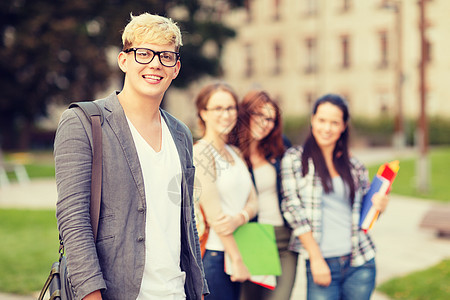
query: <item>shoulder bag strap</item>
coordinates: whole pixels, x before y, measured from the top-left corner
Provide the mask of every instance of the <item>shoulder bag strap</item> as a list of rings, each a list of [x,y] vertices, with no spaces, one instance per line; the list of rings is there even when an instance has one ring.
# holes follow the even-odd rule
[[[90,215],[91,219],[91,224],[93,231],[95,242],[97,237],[101,198],[102,178],[102,130],[101,126],[103,122],[103,115],[99,106],[94,102],[78,102],[70,104],[69,108],[76,107],[80,107],[91,122],[92,126],[93,146],[92,176],[91,183]]]

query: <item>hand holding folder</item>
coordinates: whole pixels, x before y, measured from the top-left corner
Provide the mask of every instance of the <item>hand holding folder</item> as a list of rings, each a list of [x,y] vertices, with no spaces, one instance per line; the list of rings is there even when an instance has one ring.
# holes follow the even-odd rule
[[[255,283],[261,285],[270,289],[274,289],[276,285],[276,275],[281,275],[281,267],[278,250],[276,243],[274,227],[271,225],[253,222],[240,226],[233,234],[234,238],[238,247],[243,260],[249,271],[252,276],[250,280]],[[225,256],[225,272],[230,275],[232,274],[231,262],[227,254]]]
[[[360,226],[366,233],[371,229],[378,218],[380,212],[372,206],[372,198],[375,193],[379,192],[385,194],[389,193],[393,182],[398,172],[399,168],[399,161],[397,160],[382,165],[373,179],[369,190],[363,198],[362,202],[360,220]]]

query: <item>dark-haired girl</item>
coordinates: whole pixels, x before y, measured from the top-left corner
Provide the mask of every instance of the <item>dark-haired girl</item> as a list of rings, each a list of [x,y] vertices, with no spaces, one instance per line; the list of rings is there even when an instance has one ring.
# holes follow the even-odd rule
[[[375,286],[375,247],[369,235],[364,233],[359,227],[359,223],[362,197],[369,189],[368,173],[363,164],[349,154],[348,143],[349,134],[348,129],[349,113],[346,101],[338,95],[328,94],[318,99],[314,105],[311,120],[311,132],[303,146],[290,148],[286,153],[282,161],[282,177],[283,197],[282,208],[285,217],[294,230],[290,246],[292,250],[304,253],[306,258],[307,286],[307,299],[357,299],[361,300],[369,299]],[[372,199],[373,205],[382,212],[387,207],[388,199],[387,195],[375,194]]]

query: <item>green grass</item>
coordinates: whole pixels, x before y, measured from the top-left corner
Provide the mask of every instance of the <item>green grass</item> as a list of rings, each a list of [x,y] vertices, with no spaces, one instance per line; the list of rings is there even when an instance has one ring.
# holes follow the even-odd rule
[[[41,151],[37,152],[15,153],[4,153],[6,161],[16,162],[20,163],[24,165],[28,175],[30,179],[39,178],[55,178],[55,172],[53,156],[51,151]],[[17,180],[16,176],[14,172],[7,172],[8,178],[12,181]]]
[[[447,259],[428,269],[410,274],[406,276],[393,279],[382,284],[377,289],[388,295],[391,299],[412,300],[443,300],[449,299],[450,291],[450,259]]]
[[[450,150],[449,146],[444,148],[437,148],[429,152],[429,162],[431,167],[430,190],[426,193],[422,193],[417,190],[416,175],[416,159],[403,159],[399,158],[400,164],[399,172],[392,186],[392,193],[406,196],[410,196],[418,198],[438,200],[444,202],[450,202],[450,184],[449,186],[450,176],[449,170],[450,162]],[[369,173],[371,178],[377,172],[379,165],[372,166],[368,166]]]
[[[24,210],[0,209],[0,292],[27,294],[40,290],[48,275],[51,265],[58,257],[58,234],[56,226],[55,212],[50,210]],[[382,284],[378,289],[387,294],[393,299],[447,299],[450,293],[448,282],[450,282],[450,260],[445,260],[435,267],[400,278],[393,279]],[[447,170],[450,165],[450,147],[431,150],[429,155],[431,163],[432,176],[431,181],[431,190],[429,194],[420,194],[415,189],[415,159],[400,159],[400,170],[393,186],[392,193],[410,196],[443,201],[449,201],[450,193],[449,175]],[[54,177],[54,168],[51,153],[33,153],[25,165],[31,178]],[[375,174],[379,165],[368,166],[371,177]]]
[[[36,178],[54,178],[55,176],[55,168],[53,163],[51,164],[43,164],[33,163],[31,164],[26,164],[25,167],[27,171],[28,175],[31,179]]]
[[[50,271],[51,264],[58,259],[58,234],[56,224],[55,211],[49,210],[30,210],[0,209],[0,291],[8,293],[27,294],[41,289]]]
[[[441,262],[437,265],[422,271],[412,273],[406,276],[392,279],[380,285],[377,289],[387,295],[392,299],[413,300],[434,300],[449,299],[450,291],[450,260],[448,259]],[[392,193],[419,198],[430,199],[446,202],[450,202],[450,186],[449,182],[450,176],[448,170],[450,163],[450,147],[435,149],[429,152],[429,159],[431,170],[430,191],[427,193],[420,193],[416,188],[416,180],[415,176],[416,164],[416,159],[403,159],[399,158],[400,164],[400,169],[392,187]],[[376,173],[379,165],[368,167],[371,178]]]

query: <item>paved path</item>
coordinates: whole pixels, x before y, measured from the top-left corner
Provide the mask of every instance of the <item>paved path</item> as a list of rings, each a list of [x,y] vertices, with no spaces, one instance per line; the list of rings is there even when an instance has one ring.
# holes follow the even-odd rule
[[[381,283],[391,278],[427,268],[450,256],[450,239],[437,238],[434,232],[419,228],[419,224],[423,216],[435,203],[431,201],[424,201],[392,194],[390,203],[387,210],[377,223],[371,233],[378,250],[376,259],[378,269],[377,282]],[[56,188],[54,180],[34,180],[25,185],[12,184],[8,187],[0,187],[0,207],[12,207],[37,209],[46,208],[54,208],[56,200]],[[355,150],[354,152],[365,164],[383,162],[391,158],[410,156],[414,155],[413,151],[409,149],[401,151],[386,149],[377,149],[377,151],[371,151]],[[292,299],[299,300],[305,299],[305,286],[304,265],[301,259]],[[36,299],[36,295],[30,296],[19,296],[0,294],[0,300],[25,300]],[[389,298],[377,292],[371,300],[384,300]]]
[[[432,231],[419,228],[420,221],[427,210],[434,205],[434,202],[413,199],[396,195],[392,195],[388,209],[378,221],[372,230],[371,235],[377,247],[377,254],[376,258],[377,266],[377,283],[379,284],[394,277],[405,275],[411,272],[421,270],[438,263],[445,258],[450,258],[450,239],[437,238],[434,232]],[[298,273],[292,299],[298,300],[305,299],[305,285],[304,266],[301,264],[298,269]],[[371,299],[376,300],[390,299],[377,291]]]
[[[52,179],[37,179],[24,184],[12,183],[8,186],[0,186],[0,207],[28,208],[31,209],[47,209],[49,208],[54,209],[56,204],[57,195],[56,188],[56,182]]]

